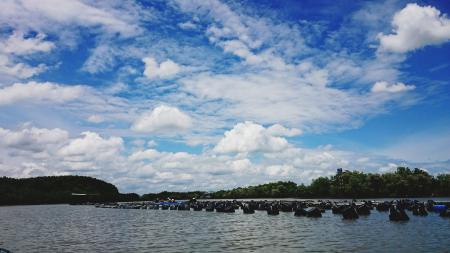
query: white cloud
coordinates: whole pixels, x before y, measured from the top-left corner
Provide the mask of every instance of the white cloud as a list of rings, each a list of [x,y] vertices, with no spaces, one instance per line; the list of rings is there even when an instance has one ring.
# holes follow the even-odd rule
[[[149,140],[147,143],[147,147],[152,148],[152,147],[156,147],[157,146],[157,142],[154,140]]]
[[[84,90],[83,90],[82,86],[63,86],[53,83],[48,82],[42,83],[31,81],[27,83],[16,83],[10,86],[5,87],[0,89],[0,105],[6,105],[11,104],[22,101],[44,101],[59,102],[59,103],[67,101],[76,99],[83,95]]]
[[[28,38],[24,38],[24,35],[20,32],[16,31],[4,41],[0,41],[0,52],[11,54],[22,55],[30,54],[38,52],[48,52],[56,46],[52,42],[48,41],[44,41],[46,36],[41,33],[38,34],[34,37]]]
[[[17,131],[13,131],[8,129],[0,128],[0,146],[3,146],[5,148],[13,148],[18,150],[22,150],[34,152],[42,152],[50,146],[57,146],[63,144],[69,137],[68,132],[58,128],[52,129],[41,128],[31,127],[25,124],[25,127]]]
[[[19,62],[14,61],[11,57],[4,54],[0,54],[0,72],[3,76],[0,77],[0,81],[6,77],[4,76],[9,77],[23,79],[29,78],[45,71],[47,68],[45,64],[40,64],[36,66],[31,66],[25,63]]]
[[[26,63],[21,61],[18,56],[27,56],[41,52],[49,52],[55,47],[54,43],[49,41],[44,41],[46,36],[42,33],[39,33],[33,37],[26,38],[22,32],[18,31],[14,31],[8,38],[0,38],[0,72],[4,75],[1,79],[7,79],[5,76],[15,78],[23,79],[31,77],[44,71],[48,68],[45,64],[41,63],[36,66],[31,66]]]
[[[154,58],[150,57],[143,58],[143,60],[145,64],[144,75],[145,76],[150,79],[158,78],[163,79],[167,79],[172,77],[179,73],[181,71],[181,67],[176,63],[169,59],[164,61],[159,64],[157,62]]]
[[[63,147],[59,150],[59,154],[64,157],[64,160],[71,162],[84,162],[94,160],[104,160],[113,159],[119,155],[123,148],[123,142],[122,138],[118,137],[111,137],[107,139],[102,137],[98,134],[94,132],[82,132],[80,138],[72,139],[67,145]]]
[[[129,157],[129,159],[133,161],[146,160],[152,160],[161,156],[161,153],[154,149],[148,149],[143,151],[139,151],[132,153]]]
[[[143,114],[135,120],[132,126],[132,130],[139,132],[149,133],[154,132],[161,133],[174,134],[179,131],[183,131],[189,129],[192,125],[192,121],[191,117],[177,108],[163,105],[162,105],[155,108],[151,111]]]
[[[307,149],[298,148],[291,145],[285,139],[270,134],[269,129],[250,122],[237,124],[232,130],[226,132],[225,136],[216,146],[228,144],[238,150],[253,151],[260,150],[264,154],[254,154],[250,153],[233,155],[217,153],[206,150],[197,154],[182,152],[166,152],[153,149],[140,150],[129,154],[124,148],[124,143],[121,137],[104,137],[94,132],[84,132],[78,137],[70,138],[66,130],[38,128],[27,125],[17,130],[13,130],[0,128],[0,173],[7,176],[18,177],[49,175],[75,174],[94,176],[116,184],[121,191],[135,191],[143,193],[167,190],[214,190],[281,180],[290,180],[300,183],[309,183],[313,178],[334,174],[337,168],[363,168],[367,171],[390,169],[400,162],[368,154],[363,154],[335,149],[329,146]],[[239,142],[238,137],[249,142]]]
[[[31,0],[24,0],[22,1],[1,1],[0,5],[0,9],[5,10],[0,17],[0,21],[22,28],[22,30],[33,29],[41,30],[42,29],[48,29],[47,25],[78,25],[90,27],[97,27],[111,33],[119,33],[125,36],[135,35],[138,30],[135,24],[129,23],[132,19],[132,14],[123,13],[119,13],[110,8],[105,4],[101,7],[97,7],[92,4],[89,4],[83,1],[73,0],[66,0],[63,5],[59,0],[43,0],[38,2]]]
[[[91,115],[86,119],[90,122],[95,123],[100,123],[105,121],[105,120],[104,116],[95,114],[96,115]]]
[[[108,43],[103,42],[103,43],[92,50],[90,55],[83,65],[81,69],[92,74],[103,72],[111,68],[114,63],[114,59],[116,52],[118,49],[114,48],[107,44]]]
[[[191,21],[186,21],[188,22],[179,23],[178,26],[183,29],[188,30],[192,30],[197,29],[197,24],[195,24],[195,23]]]
[[[108,71],[117,66],[119,71],[112,73],[116,80],[90,79],[100,81],[98,88],[32,82],[0,88],[0,105],[15,104],[0,107],[1,118],[8,120],[6,126],[25,121],[33,121],[42,128],[19,130],[3,129],[0,133],[4,140],[0,150],[0,175],[16,176],[71,174],[91,175],[117,184],[122,191],[146,192],[164,190],[220,189],[279,180],[290,180],[307,183],[314,177],[334,174],[336,167],[357,168],[374,171],[392,161],[384,158],[335,149],[329,146],[303,149],[290,144],[287,138],[302,134],[359,127],[365,118],[387,111],[385,105],[400,97],[404,100],[415,94],[395,91],[411,90],[414,86],[396,82],[402,76],[398,66],[407,55],[379,54],[374,60],[367,54],[353,51],[353,46],[334,51],[325,44],[315,49],[306,47],[303,36],[314,37],[301,25],[277,19],[268,12],[262,17],[250,17],[255,12],[242,8],[237,4],[227,5],[219,1],[179,1],[180,9],[194,15],[193,21],[182,24],[165,23],[174,9],[165,10],[160,19],[146,23],[146,27],[160,25],[161,32],[140,34],[133,39],[143,14],[150,14],[157,9],[141,8],[140,3],[112,1],[70,1],[71,11],[64,6],[51,10],[50,1],[0,1],[0,10],[9,10],[0,16],[0,23],[8,24],[15,32],[12,36],[3,38],[4,51],[0,54],[0,73],[26,78],[39,74],[47,68],[44,64],[36,66],[26,59],[41,60],[40,55],[29,54],[50,52],[56,47],[60,53],[68,47],[77,51],[78,40],[90,36],[89,45],[96,44],[82,70],[93,74]],[[179,144],[179,140],[194,145],[204,144],[203,151],[193,153],[163,151],[168,145],[184,150],[194,150]],[[164,133],[156,139],[160,144],[156,149],[154,141],[146,144],[142,133]],[[202,29],[212,45],[197,44],[205,39],[196,32],[182,31],[179,29]],[[147,55],[143,77],[136,62]],[[50,137],[31,137],[48,131],[58,136],[53,142]],[[371,92],[366,90],[379,80],[387,81]],[[117,82],[130,84],[129,89],[107,85]],[[159,82],[154,79],[168,79],[181,77],[179,82]],[[69,137],[66,130],[58,134],[55,126],[69,130],[76,137]],[[33,31],[39,35],[29,38],[19,32]],[[179,134],[176,140],[165,138],[167,134]],[[323,34],[323,25],[310,22]],[[48,102],[33,106],[22,105],[36,102]],[[231,128],[223,137],[220,129]],[[24,136],[12,142],[14,135]],[[154,106],[162,103],[173,106]],[[66,16],[54,12],[68,12]],[[308,45],[316,45],[313,38]],[[144,113],[149,107],[155,110]]]
[[[316,70],[308,70],[301,72],[297,71],[267,71],[255,73],[235,74],[230,75],[205,73],[181,79],[183,91],[196,97],[198,106],[202,107],[204,103],[214,104],[214,117],[221,119],[227,119],[231,118],[237,121],[253,120],[262,124],[271,124],[280,123],[287,126],[295,126],[307,132],[321,132],[339,128],[353,128],[359,126],[363,117],[380,113],[387,101],[392,101],[393,96],[384,96],[380,98],[373,93],[363,93],[350,89],[340,89],[328,85],[321,79],[310,78],[308,74]]]
[[[303,132],[300,129],[294,128],[289,129],[279,124],[275,124],[271,126],[267,129],[267,131],[268,133],[274,136],[283,136],[290,137],[299,135]]]
[[[242,153],[263,151],[264,152],[273,152],[280,151],[288,147],[288,143],[286,139],[276,136],[281,131],[276,132],[275,130],[283,129],[285,132],[290,130],[280,127],[276,127],[271,130],[267,129],[262,126],[249,121],[237,124],[229,131],[225,132],[224,136],[214,148],[214,151],[220,153],[231,153],[235,152]]]
[[[403,53],[424,47],[428,45],[438,45],[450,41],[450,20],[437,9],[432,6],[420,6],[414,3],[410,3],[406,7],[395,14],[392,21],[393,31],[395,33],[386,35],[382,34],[379,35],[380,45],[380,49],[399,53]]]
[[[400,165],[398,165],[394,163],[389,163],[379,168],[379,172],[382,173],[392,172],[396,170],[396,168]]]
[[[391,84],[387,82],[383,81],[379,81],[374,84],[371,90],[372,92],[377,93],[386,92],[391,93],[395,93],[413,90],[415,89],[415,86],[413,85],[407,85],[405,84],[400,82],[395,84]]]
[[[288,67],[284,59],[279,55],[285,55],[289,57],[296,53],[305,53],[308,49],[298,27],[294,24],[282,24],[274,22],[270,19],[256,18],[246,15],[217,0],[194,0],[182,1],[176,1],[180,9],[184,12],[191,13],[195,16],[201,16],[205,17],[203,20],[211,22],[206,31],[209,41],[214,44],[221,47],[225,52],[233,54],[245,60],[247,64],[263,68],[284,69]]]
[[[2,76],[0,80],[13,80],[29,78],[42,72],[47,69],[46,64],[40,63],[36,66],[29,66],[29,55],[37,53],[48,53],[55,48],[61,49],[76,48],[80,38],[86,34],[95,34],[104,41],[112,41],[112,38],[126,38],[139,35],[142,31],[139,26],[140,20],[149,19],[150,12],[143,10],[139,4],[131,1],[118,5],[116,1],[99,2],[76,0],[64,1],[64,5],[58,0],[45,0],[41,1],[25,0],[18,1],[12,0],[0,1],[0,10],[4,10],[0,16],[0,23],[7,29],[11,29],[13,34],[8,37],[0,36],[0,73],[8,77]],[[99,46],[92,53],[87,62],[83,65],[83,69],[91,73],[101,72],[111,67],[115,55],[105,49],[104,42],[98,42]],[[52,39],[47,41],[47,35]]]

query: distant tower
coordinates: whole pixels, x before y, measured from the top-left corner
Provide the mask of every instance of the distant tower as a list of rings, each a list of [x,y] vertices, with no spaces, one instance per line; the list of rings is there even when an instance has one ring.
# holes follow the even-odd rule
[[[343,195],[344,187],[343,177],[341,175],[343,174],[343,170],[342,168],[338,168],[337,171],[336,178],[335,176],[337,183],[337,196],[341,196]]]

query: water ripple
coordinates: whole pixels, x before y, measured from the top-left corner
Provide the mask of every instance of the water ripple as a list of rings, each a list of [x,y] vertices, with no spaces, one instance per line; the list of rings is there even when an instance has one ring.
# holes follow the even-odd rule
[[[362,252],[415,252],[419,251],[446,252],[450,249],[450,219],[444,219],[435,214],[431,214],[427,217],[411,217],[411,221],[404,223],[389,222],[387,213],[374,212],[369,216],[353,221],[342,220],[341,216],[327,212],[320,218],[295,217],[292,213],[281,213],[277,216],[270,216],[260,210],[252,215],[244,215],[239,211],[233,214],[161,210],[130,210],[100,209],[88,206],[50,205],[52,206],[26,206],[0,207],[0,246],[16,252],[228,252],[232,251],[243,252],[343,252],[347,251]]]

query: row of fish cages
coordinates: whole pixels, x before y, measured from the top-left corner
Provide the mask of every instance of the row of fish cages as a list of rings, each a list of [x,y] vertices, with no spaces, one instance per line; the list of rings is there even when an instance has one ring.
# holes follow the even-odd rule
[[[437,213],[442,217],[450,217],[450,202],[436,202],[432,200],[425,202],[421,202],[414,200],[403,199],[392,201],[364,201],[358,202],[354,201],[350,202],[344,201],[307,201],[239,201],[235,200],[231,201],[194,201],[158,202],[136,202],[96,204],[95,206],[99,208],[132,209],[141,209],[160,210],[199,211],[226,213],[233,213],[241,209],[243,214],[253,214],[257,211],[267,212],[268,215],[277,215],[281,212],[290,212],[297,216],[320,218],[325,211],[330,211],[334,214],[342,215],[342,219],[357,219],[361,216],[368,216],[374,211],[389,213],[389,219],[392,221],[409,221],[409,216],[406,211],[410,212],[415,216],[427,216],[430,212]]]

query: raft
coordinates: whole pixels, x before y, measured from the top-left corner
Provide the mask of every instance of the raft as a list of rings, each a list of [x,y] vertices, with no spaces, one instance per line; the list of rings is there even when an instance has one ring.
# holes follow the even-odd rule
[[[447,208],[447,206],[445,205],[433,205],[432,210],[435,212],[439,212],[439,213],[446,210]]]
[[[187,201],[163,201],[155,204],[164,205],[179,205],[184,203]]]

